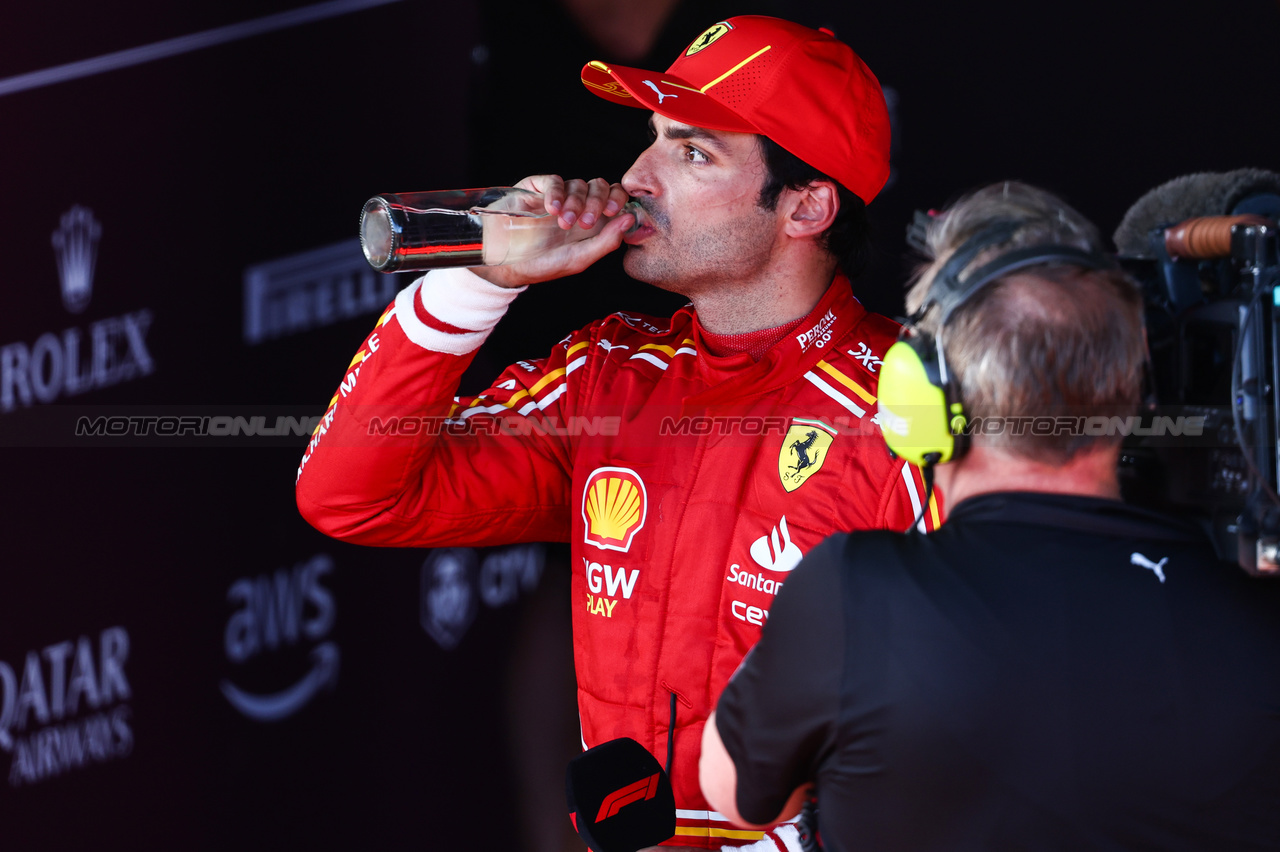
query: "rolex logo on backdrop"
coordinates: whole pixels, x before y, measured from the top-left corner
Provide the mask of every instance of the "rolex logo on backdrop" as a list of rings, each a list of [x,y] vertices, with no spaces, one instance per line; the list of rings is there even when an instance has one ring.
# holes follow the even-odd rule
[[[33,341],[22,340],[0,345],[0,414],[119,384],[151,374],[156,369],[146,341],[154,317],[151,310],[143,308],[122,315],[95,320],[83,327],[77,325],[36,335]],[[59,281],[62,303],[68,312],[79,315],[88,309],[93,294],[99,246],[106,229],[90,208],[76,204],[61,216],[49,239],[53,252],[53,268]]]
[[[97,257],[97,247],[102,231],[101,225],[88,208],[76,205],[61,217],[59,228],[53,232],[51,243],[55,250],[64,306],[72,313],[82,313],[91,299],[94,269]]]

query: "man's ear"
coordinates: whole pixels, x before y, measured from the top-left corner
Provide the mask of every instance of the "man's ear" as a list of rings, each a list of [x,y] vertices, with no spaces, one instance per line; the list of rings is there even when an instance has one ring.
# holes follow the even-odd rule
[[[783,215],[785,233],[796,238],[810,238],[819,236],[829,228],[839,211],[839,194],[833,181],[820,180],[812,182],[799,190],[785,189],[779,200],[779,208]]]

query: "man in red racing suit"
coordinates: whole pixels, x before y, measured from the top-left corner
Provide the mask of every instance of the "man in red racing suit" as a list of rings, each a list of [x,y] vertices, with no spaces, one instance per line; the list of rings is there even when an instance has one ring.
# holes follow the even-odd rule
[[[797,200],[788,188],[766,234],[776,245],[762,255],[729,229],[731,281],[685,255],[690,272],[675,276],[694,302],[667,320],[617,313],[568,336],[544,359],[517,362],[477,397],[454,397],[461,375],[523,284],[578,270],[623,242],[630,213],[612,216],[630,196],[640,199],[639,226],[628,235],[628,272],[666,287],[663,257],[678,256],[676,201],[723,194],[731,217],[756,204],[755,195],[741,201],[737,180],[760,187],[760,146],[753,134],[710,131],[657,114],[659,137],[618,185],[574,185],[546,175],[523,182],[547,195],[548,210],[596,219],[587,237],[546,269],[434,270],[400,293],[356,354],[302,460],[296,496],[305,519],[329,535],[358,544],[423,547],[557,541],[571,542],[575,661],[583,747],[628,735],[669,765],[677,806],[677,832],[667,845],[698,848],[736,847],[761,841],[763,833],[737,830],[705,804],[697,772],[702,728],[720,692],[766,624],[772,599],[802,555],[834,531],[938,525],[938,504],[927,499],[918,470],[888,454],[874,418],[878,360],[897,336],[897,324],[863,309],[819,234],[835,214],[835,180]],[[828,35],[771,19],[733,18],[709,30],[763,31],[774,50],[789,37],[856,55]],[[749,290],[763,273],[790,289],[769,302],[758,295],[728,311],[712,295]],[[860,161],[880,156],[887,176],[887,137],[855,146]],[[784,826],[765,841],[798,850],[794,827]],[[673,160],[697,165],[690,179],[665,170]],[[868,198],[885,182],[882,174],[871,187],[840,174]],[[864,110],[884,103],[877,84],[861,103]],[[691,136],[711,150],[686,153]]]

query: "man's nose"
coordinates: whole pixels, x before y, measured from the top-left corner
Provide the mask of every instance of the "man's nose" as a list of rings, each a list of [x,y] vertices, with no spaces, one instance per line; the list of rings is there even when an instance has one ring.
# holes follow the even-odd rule
[[[652,153],[652,148],[646,148],[636,159],[621,179],[621,184],[628,194],[634,197],[641,196],[652,196],[657,195],[657,185],[653,178],[649,164]]]

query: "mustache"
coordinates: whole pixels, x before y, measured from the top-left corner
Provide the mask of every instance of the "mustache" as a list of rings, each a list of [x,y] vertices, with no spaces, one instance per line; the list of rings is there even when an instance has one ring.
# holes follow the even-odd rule
[[[668,218],[666,214],[658,208],[654,199],[647,196],[640,197],[632,197],[631,202],[643,210],[646,217],[652,222],[655,227],[662,228],[668,224]]]

